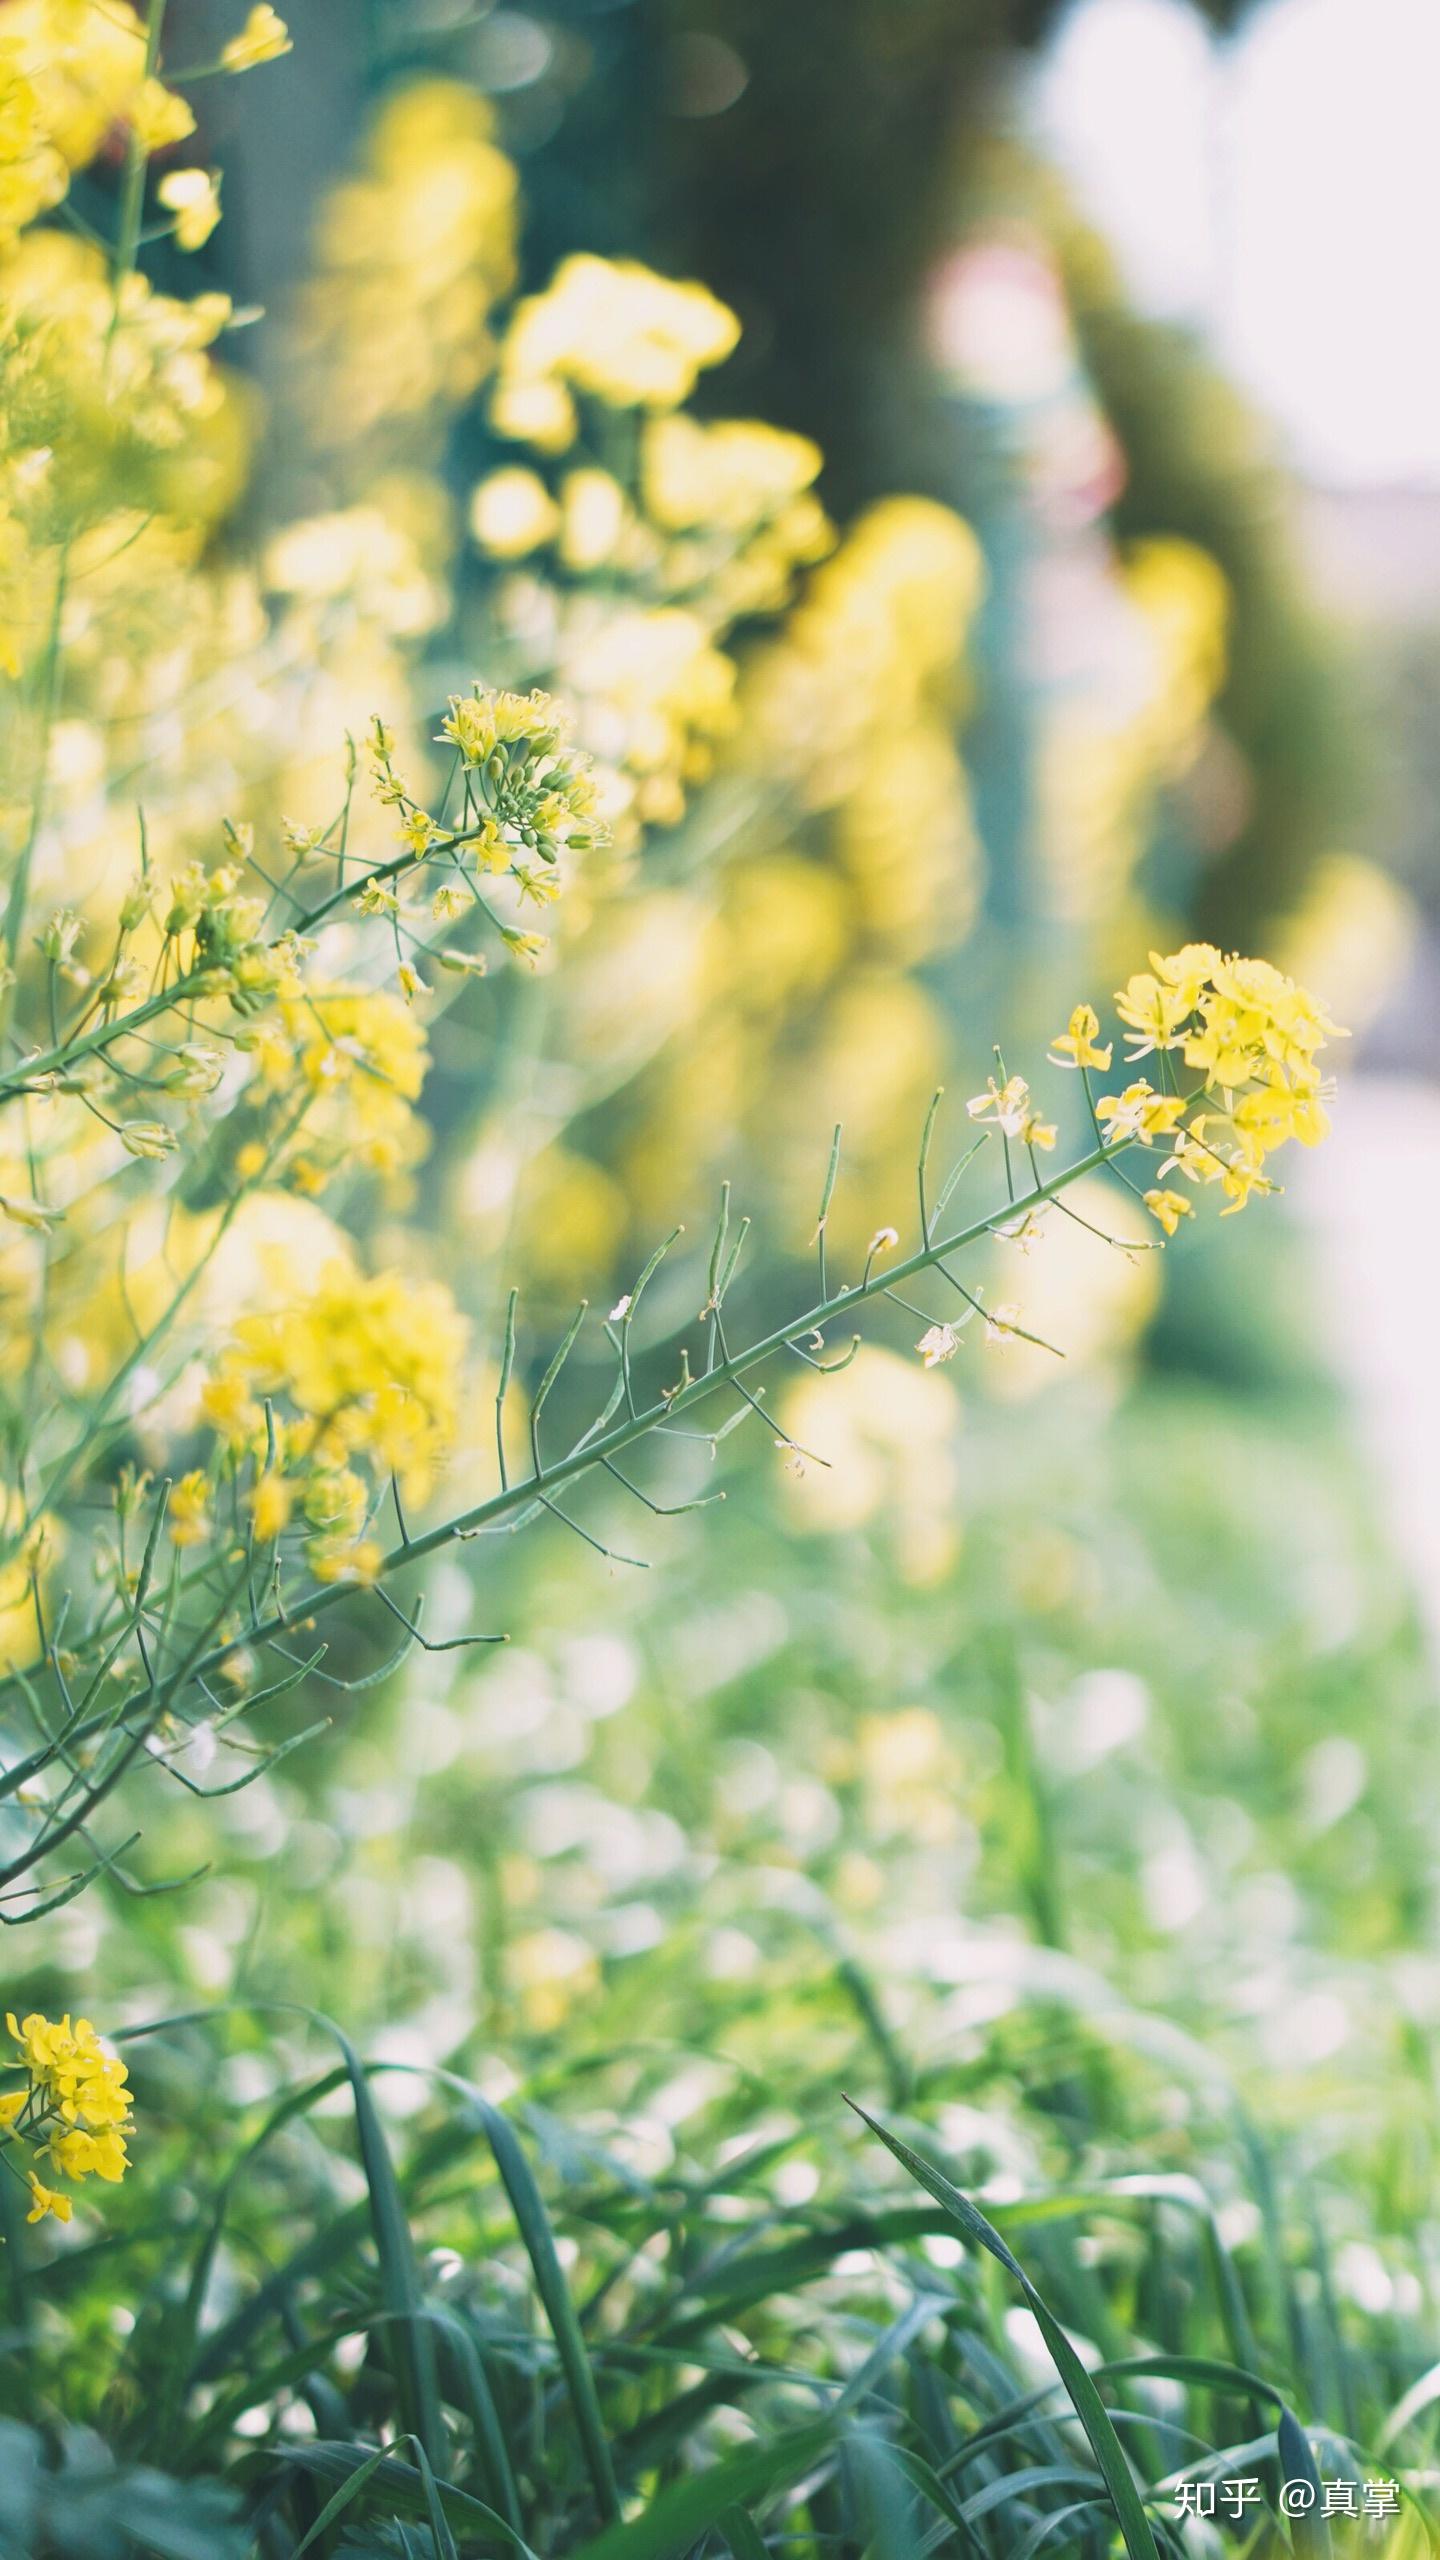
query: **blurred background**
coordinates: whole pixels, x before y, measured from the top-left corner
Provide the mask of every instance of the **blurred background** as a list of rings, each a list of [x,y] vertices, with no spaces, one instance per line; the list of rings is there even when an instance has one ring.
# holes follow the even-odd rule
[[[1223,2200],[1237,2105],[1332,2189],[1339,2289],[1400,2336],[1427,2314],[1413,2236],[1435,2165],[1440,1365],[1430,1307],[1436,1236],[1440,372],[1431,304],[1440,172],[1429,134],[1440,32],[1431,0],[794,0],[296,1],[284,72],[197,89],[198,156],[223,168],[225,222],[185,265],[255,318],[231,338],[229,475],[208,536],[199,744],[172,761],[170,827],[218,778],[261,828],[330,814],[341,733],[383,707],[417,766],[446,692],[472,678],[553,685],[604,766],[615,844],[558,908],[547,962],[462,991],[433,1017],[423,1139],[359,1194],[371,1253],[451,1282],[493,1358],[512,1282],[537,1344],[583,1295],[605,1308],[677,1220],[703,1231],[724,1179],[763,1237],[734,1305],[746,1333],[801,1302],[832,1125],[846,1129],[830,1246],[842,1270],[911,1206],[917,1133],[937,1083],[948,1162],[996,1041],[1030,1072],[1068,1010],[1192,933],[1273,957],[1351,1026],[1332,1140],[1270,1205],[1154,1255],[1065,1226],[997,1248],[1006,1294],[1067,1351],[920,1367],[903,1317],[840,1377],[776,1384],[786,1446],[758,1423],[720,1453],[725,1508],[660,1522],[622,1509],[594,1524],[641,1572],[545,1527],[496,1565],[441,1564],[428,1625],[504,1624],[504,1652],[411,1659],[329,1710],[330,1733],[242,1795],[150,1819],[145,1856],[206,1880],[109,1928],[98,1894],[48,1923],[49,1960],[67,1977],[105,1961],[114,1999],[298,1994],[403,2059],[478,2051],[497,2095],[523,2067],[634,2095],[654,2041],[694,2050],[690,2082],[665,2081],[670,2137],[722,2079],[807,2038],[816,2069],[860,1997],[940,2081],[983,2176],[1023,2176],[1063,2155],[1199,2163]],[[526,304],[575,258],[635,261],[719,297],[739,331],[697,299],[691,378],[647,407],[591,272],[592,391],[578,432],[527,353]],[[69,860],[83,863],[91,784],[78,709],[59,786]],[[233,21],[216,0],[170,0],[170,53],[203,61]],[[1101,1189],[1087,1214],[1138,1246],[1130,1203]],[[249,2097],[280,2064],[256,2045],[224,2085]],[[660,1279],[661,1332],[693,1319],[690,1284]],[[128,711],[155,739],[159,691]]]

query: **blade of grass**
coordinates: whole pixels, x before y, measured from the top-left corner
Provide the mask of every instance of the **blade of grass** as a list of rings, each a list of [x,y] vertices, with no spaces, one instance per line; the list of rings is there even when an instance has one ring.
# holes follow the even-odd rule
[[[748,2513],[738,2506],[731,2506],[722,2512],[717,2521],[717,2529],[729,2547],[732,2560],[769,2560],[769,2555],[757,2529]]]
[[[1290,2517],[1291,2542],[1295,2560],[1332,2560],[1332,2539],[1322,2511],[1323,2497],[1322,2485],[1310,2442],[1287,2406],[1281,2407],[1276,2430],[1277,2453],[1282,2483],[1305,2481],[1311,2490],[1312,2504],[1307,2512]]]
[[[978,2210],[943,2173],[891,2133],[853,2101],[848,2101],[911,2177],[942,2204],[965,2236],[991,2254],[1019,2283],[1080,2420],[1112,2500],[1130,2560],[1159,2560],[1159,2552],[1124,2452],[1096,2388],[1065,2333],[1005,2242]]]
[[[328,2500],[296,2548],[293,2560],[303,2560],[303,2556],[361,2492],[389,2455],[389,2448],[381,2445]]]
[[[467,2092],[484,2129],[535,2276],[537,2288],[554,2337],[597,2504],[603,2520],[618,2520],[621,2510],[607,2434],[575,2307],[562,2271],[548,2215],[517,2136],[507,2119],[473,2088]]]
[[[662,2490],[642,2513],[626,2522],[616,2522],[577,2555],[577,2560],[670,2560],[689,2549],[729,2511],[795,2484],[832,2449],[836,2435],[828,2419],[765,2443],[744,2447],[702,2472]]]
[[[448,2452],[437,2381],[433,2331],[421,2311],[419,2280],[410,2226],[363,2062],[344,2032],[327,2019],[324,2023],[340,2048],[350,2086],[380,2272],[383,2307],[396,2324],[399,2398],[408,2431],[414,2435],[433,2469],[443,2477],[448,2474]]]

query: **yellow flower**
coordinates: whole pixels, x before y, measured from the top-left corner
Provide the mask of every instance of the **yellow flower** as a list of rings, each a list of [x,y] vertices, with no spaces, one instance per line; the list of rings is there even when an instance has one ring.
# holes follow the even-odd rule
[[[1158,1095],[1144,1078],[1132,1083],[1120,1096],[1102,1096],[1096,1106],[1097,1118],[1107,1124],[1107,1138],[1113,1142],[1123,1140],[1149,1145],[1158,1137],[1173,1134],[1187,1107],[1185,1097]]]
[[[347,1543],[328,1541],[312,1541],[307,1551],[315,1578],[323,1583],[346,1582],[369,1588],[377,1581],[384,1563],[383,1550],[377,1540],[368,1539]]]
[[[1075,1069],[1092,1068],[1103,1071],[1110,1068],[1113,1052],[1112,1044],[1098,1044],[1099,1021],[1096,1012],[1090,1005],[1082,1003],[1073,1008],[1066,1031],[1056,1036],[1051,1044],[1050,1055],[1054,1063]]]
[[[626,529],[630,509],[622,486],[610,473],[593,467],[568,471],[561,485],[561,553],[567,567],[583,575],[613,559]]]
[[[1116,1009],[1122,1021],[1130,1026],[1126,1051],[1133,1062],[1153,1051],[1178,1048],[1183,1044],[1184,1026],[1194,1009],[1194,999],[1184,986],[1169,986],[1157,975],[1142,971],[1132,976],[1125,987],[1117,992]]]
[[[122,2130],[129,2120],[131,2106],[126,2066],[102,2044],[88,2019],[51,2021],[36,2011],[17,2023],[14,2013],[7,2013],[7,2029],[18,2046],[34,2092],[69,2125],[92,2131]]]
[[[130,2162],[123,2134],[113,2125],[95,2134],[78,2127],[52,2133],[45,2147],[52,2164],[70,2179],[81,2181],[92,2173],[108,2183],[120,2183]]]
[[[517,466],[498,469],[476,486],[470,502],[469,525],[477,543],[497,559],[519,559],[552,540],[560,524],[560,513],[539,475],[526,467]]]
[[[943,1364],[953,1357],[959,1346],[959,1338],[955,1328],[948,1324],[938,1323],[929,1327],[916,1346],[926,1369]]]
[[[177,1547],[184,1548],[202,1543],[209,1534],[211,1526],[210,1505],[212,1489],[208,1475],[197,1469],[188,1472],[173,1485],[169,1499],[169,1522],[171,1539]]]
[[[435,840],[438,832],[435,821],[427,812],[417,808],[407,814],[400,831],[403,840],[417,856],[423,856]]]
[[[1252,1193],[1256,1191],[1266,1195],[1277,1187],[1256,1165],[1238,1156],[1225,1166],[1220,1177],[1229,1205],[1220,1215],[1225,1216],[1234,1215],[1246,1205]]]
[[[12,2130],[28,2099],[30,2092],[28,2086],[0,2097],[0,2133]]]
[[[222,67],[229,73],[238,73],[280,57],[292,49],[292,41],[285,23],[268,0],[257,0],[257,5],[252,7],[242,30],[223,47],[220,58]]]
[[[564,426],[570,388],[613,406],[673,409],[689,397],[699,372],[728,356],[740,336],[736,316],[701,284],[670,280],[639,264],[581,253],[565,258],[545,292],[518,302],[502,350],[499,382],[492,413],[500,430],[556,451],[571,439]]]
[[[1160,1186],[1144,1192],[1144,1204],[1158,1221],[1167,1236],[1172,1236],[1183,1219],[1194,1214],[1194,1205],[1184,1194]]]
[[[294,1488],[273,1470],[265,1470],[257,1481],[249,1499],[255,1539],[262,1544],[272,1544],[288,1524],[294,1501]]]
[[[219,194],[214,176],[200,167],[171,170],[162,177],[157,191],[158,201],[177,216],[173,235],[179,249],[188,252],[198,250],[210,237],[220,218]]]
[[[262,1420],[261,1410],[250,1394],[244,1376],[222,1372],[206,1383],[201,1395],[201,1410],[206,1422],[231,1446],[241,1446],[249,1442],[260,1429]]]
[[[152,154],[188,137],[194,130],[195,117],[187,102],[167,89],[157,79],[149,78],[144,81],[131,111],[131,120],[136,137],[145,153]]]
[[[34,2172],[29,2171],[28,2182],[32,2197],[31,2208],[26,2217],[27,2223],[37,2223],[50,2214],[63,2223],[69,2223],[73,2216],[73,2200],[62,2192],[46,2187]]]
[[[319,1433],[310,1452],[316,1478],[303,1497],[306,1518],[328,1535],[357,1536],[366,1511],[366,1487],[346,1462],[364,1456],[384,1480],[393,1470],[416,1500],[424,1498],[453,1430],[466,1328],[448,1292],[439,1283],[414,1283],[397,1271],[366,1278],[338,1258],[324,1266],[310,1294],[279,1309],[243,1318],[221,1362],[222,1377],[242,1380],[250,1398],[284,1397]]]
[[[1151,968],[1168,989],[1187,998],[1187,1010],[1193,1010],[1203,990],[1221,964],[1219,951],[1205,942],[1184,945],[1179,952],[1165,956],[1150,952]]]
[[[987,1080],[987,1089],[967,1102],[968,1117],[977,1120],[993,1118],[1007,1136],[1022,1137],[1032,1117],[1029,1086],[1023,1077],[1014,1075],[998,1086],[993,1076]]]

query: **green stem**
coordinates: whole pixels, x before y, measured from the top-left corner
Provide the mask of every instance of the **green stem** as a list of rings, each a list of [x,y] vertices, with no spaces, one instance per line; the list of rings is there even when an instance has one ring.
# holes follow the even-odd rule
[[[63,675],[62,625],[68,577],[69,541],[62,543],[58,554],[49,629],[40,680],[40,726],[35,748],[36,762],[26,836],[12,877],[5,913],[2,958],[8,959],[14,977],[0,992],[0,1034],[5,1030],[20,963],[20,954],[34,853],[44,821],[50,758],[50,742],[60,698]]]
[[[888,1270],[876,1271],[783,1324],[666,1397],[625,1416],[605,1431],[581,1438],[563,1458],[516,1481],[469,1510],[391,1550],[381,1562],[381,1579],[458,1541],[497,1528],[579,1476],[619,1456],[630,1445],[692,1410],[718,1389],[734,1383],[790,1345],[841,1321],[898,1284],[938,1267],[994,1231],[1045,1206],[1076,1181],[1123,1153],[1133,1140],[1099,1144],[1049,1180],[939,1241],[931,1240]],[[66,1736],[68,1746],[76,1748],[97,1731],[123,1726],[132,1713],[143,1719],[116,1766],[95,1783],[85,1817],[110,1791],[187,1684],[207,1679],[239,1651],[297,1631],[355,1594],[353,1583],[315,1585],[303,1598],[180,1666],[169,1678],[132,1694],[117,1713],[89,1718]],[[13,1793],[45,1764],[44,1752],[10,1770],[0,1782],[0,1796]],[[0,1882],[8,1883],[35,1863],[39,1843],[0,1872]]]
[[[67,1071],[78,1060],[102,1050],[194,997],[202,997],[213,983],[214,970],[207,967],[189,971],[127,1013],[24,1060],[17,1074],[0,1081],[0,1103],[36,1088],[47,1076]],[[401,876],[426,858],[409,852],[369,869],[362,877],[340,886],[296,919],[290,930],[303,937],[311,932],[339,906],[358,895],[369,881],[387,882]]]

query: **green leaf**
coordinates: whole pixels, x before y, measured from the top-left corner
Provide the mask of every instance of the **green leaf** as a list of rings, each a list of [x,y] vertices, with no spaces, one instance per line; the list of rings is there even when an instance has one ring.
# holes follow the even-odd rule
[[[382,2306],[396,2325],[397,2384],[403,2420],[436,2471],[445,2476],[449,2466],[437,2381],[433,2331],[421,2311],[419,2279],[407,2216],[363,2062],[341,2029],[325,2021],[341,2050],[350,2087],[380,2271]]]
[[[556,2345],[600,2515],[608,2520],[620,2517],[620,2501],[605,2426],[576,2311],[562,2272],[548,2215],[516,2133],[501,2112],[472,2089],[468,2093],[482,2124],[534,2272],[537,2287]]]
[[[1096,2388],[1065,2333],[1005,2242],[978,2210],[942,2172],[901,2141],[853,2101],[848,2101],[914,2180],[943,2205],[965,2236],[999,2261],[1020,2285],[1086,2434],[1114,2506],[1130,2560],[1160,2560],[1157,2546],[1117,2434]]]
[[[361,2492],[374,2473],[388,2458],[389,2448],[381,2446],[351,2474],[350,2478],[330,2497],[296,2548],[293,2560],[303,2560],[303,2555]]]
[[[725,2509],[717,2519],[717,2529],[729,2547],[732,2560],[769,2560],[766,2548],[753,2521],[745,2510],[737,2505]]]
[[[726,2514],[797,2481],[832,2449],[836,2433],[828,2419],[766,2443],[742,2448],[701,2472],[662,2490],[643,2512],[627,2522],[616,2522],[577,2555],[577,2560],[668,2560],[685,2551]]]
[[[1323,2489],[1310,2442],[1288,2407],[1281,2407],[1276,2430],[1276,2444],[1282,2483],[1305,2482],[1310,2488],[1313,2503],[1307,2511],[1289,2518],[1292,2549],[1296,2560],[1332,2560],[1332,2540],[1322,2511]]]

